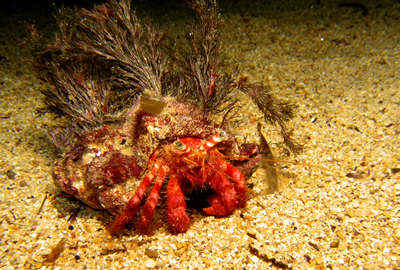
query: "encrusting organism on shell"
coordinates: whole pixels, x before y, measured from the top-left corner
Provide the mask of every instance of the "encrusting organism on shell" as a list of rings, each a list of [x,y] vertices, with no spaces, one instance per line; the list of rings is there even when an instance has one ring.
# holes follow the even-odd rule
[[[44,106],[39,113],[51,112],[68,120],[67,126],[55,130],[51,136],[53,143],[65,153],[55,164],[53,176],[56,185],[65,193],[72,195],[93,208],[106,210],[117,217],[110,229],[110,233],[116,233],[130,223],[136,215],[140,216],[139,226],[146,228],[153,216],[162,188],[166,188],[168,222],[174,232],[186,232],[190,224],[185,198],[195,191],[205,190],[202,200],[209,204],[202,209],[204,213],[219,217],[226,216],[246,204],[246,178],[250,177],[260,162],[244,158],[259,157],[263,150],[256,144],[238,144],[235,138],[229,131],[229,119],[236,109],[233,105],[235,92],[240,91],[250,96],[264,115],[267,122],[280,127],[284,142],[293,152],[298,152],[300,147],[289,135],[285,124],[293,117],[296,107],[273,96],[268,87],[260,83],[249,83],[246,78],[238,78],[227,71],[219,42],[219,32],[222,22],[215,0],[193,0],[188,2],[199,15],[199,20],[191,29],[184,44],[174,44],[168,39],[167,28],[157,26],[149,19],[140,19],[130,10],[130,0],[112,1],[89,10],[61,9],[58,15],[59,30],[54,40],[48,42],[32,27],[28,44],[32,57],[32,63],[40,79],[47,83],[47,87],[41,90],[44,95]],[[221,114],[223,120],[219,123],[211,119],[213,114]]]

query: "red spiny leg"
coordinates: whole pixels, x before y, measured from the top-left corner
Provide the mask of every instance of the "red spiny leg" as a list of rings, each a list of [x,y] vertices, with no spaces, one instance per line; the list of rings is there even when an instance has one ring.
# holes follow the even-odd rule
[[[212,205],[210,207],[202,209],[206,214],[216,216],[226,216],[232,213],[232,211],[238,207],[237,195],[234,188],[230,182],[230,181],[226,179],[223,175],[216,171],[212,171],[208,176],[206,180],[210,185],[217,193],[212,195],[206,200]]]
[[[186,212],[186,205],[183,193],[182,194],[181,186],[182,176],[178,175],[177,172],[172,172],[167,187],[168,214],[169,223],[173,230],[177,232],[187,232],[190,222],[190,220]]]
[[[222,171],[225,175],[227,179],[233,183],[234,190],[236,191],[238,203],[238,208],[243,207],[246,205],[246,187],[245,180],[240,170],[235,167],[226,161],[218,158],[216,158],[211,160],[211,167],[212,167],[218,171]]]
[[[143,214],[141,217],[140,222],[140,226],[143,228],[147,227],[147,226],[153,217],[155,208],[158,201],[160,190],[162,186],[166,176],[168,174],[169,170],[168,166],[164,163],[162,163],[152,190],[150,194],[148,196],[145,204],[143,210]]]
[[[147,166],[148,168],[152,168],[152,167],[154,163],[157,159],[156,159],[158,155],[159,151],[157,150],[156,150],[149,161]]]
[[[109,232],[111,235],[119,231],[132,219],[135,214],[139,211],[141,202],[145,196],[145,192],[157,174],[162,164],[162,159],[157,159],[154,164],[154,165],[143,180],[140,185],[135,192],[134,196],[130,200],[127,205],[124,212],[121,213],[110,228]]]

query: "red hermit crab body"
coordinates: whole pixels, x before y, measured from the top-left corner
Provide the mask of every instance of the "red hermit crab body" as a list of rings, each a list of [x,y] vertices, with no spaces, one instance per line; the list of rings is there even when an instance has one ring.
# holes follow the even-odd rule
[[[203,189],[206,185],[212,188],[216,193],[205,199],[212,205],[203,209],[206,214],[217,216],[226,216],[231,213],[234,209],[245,206],[246,198],[245,181],[241,172],[229,163],[219,158],[216,154],[218,153],[214,146],[226,138],[226,133],[222,131],[212,137],[208,141],[201,139],[188,137],[177,140],[174,143],[164,146],[161,151],[156,151],[153,156],[149,165],[150,170],[129,202],[125,210],[115,222],[111,230],[112,232],[117,231],[122,228],[131,217],[138,211],[146,189],[151,183],[155,179],[154,185],[151,192],[148,197],[144,206],[141,221],[141,226],[147,226],[153,215],[155,206],[158,200],[161,187],[165,179],[169,177],[167,188],[168,212],[168,218],[170,225],[174,231],[184,232],[188,229],[190,221],[189,217],[187,216],[185,199],[182,189],[183,180],[189,184],[191,189]]]
[[[184,232],[188,229],[190,220],[186,212],[186,198],[194,191],[208,190],[201,195],[209,205],[202,207],[204,213],[219,217],[226,216],[246,204],[245,181],[258,166],[258,161],[245,158],[260,156],[263,150],[254,144],[239,145],[230,131],[230,119],[240,108],[236,106],[236,92],[246,93],[258,107],[268,122],[280,127],[284,143],[295,153],[300,147],[290,136],[285,124],[294,116],[295,106],[273,96],[269,87],[259,83],[248,83],[247,78],[227,72],[225,60],[220,51],[219,32],[222,21],[215,0],[186,0],[199,15],[199,22],[192,26],[185,39],[170,38],[167,44],[166,29],[156,26],[148,19],[140,20],[130,9],[130,0],[111,0],[90,10],[61,9],[58,16],[59,31],[53,41],[45,41],[32,26],[30,39],[26,41],[32,57],[33,66],[38,76],[49,86],[41,90],[44,95],[44,106],[39,112],[51,112],[66,119],[67,123],[50,134],[51,140],[63,153],[63,157],[55,164],[53,176],[55,183],[62,192],[72,195],[93,208],[106,210],[118,217],[110,228],[111,233],[118,232],[140,212],[140,225],[146,227],[152,219],[163,185],[166,189],[169,224],[174,231]],[[218,123],[213,120],[218,113],[223,120]],[[238,157],[239,161],[231,162]]]

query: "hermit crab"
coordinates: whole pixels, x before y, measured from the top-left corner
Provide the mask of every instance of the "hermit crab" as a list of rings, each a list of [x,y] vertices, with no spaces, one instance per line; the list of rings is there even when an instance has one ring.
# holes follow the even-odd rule
[[[63,157],[55,163],[53,177],[56,186],[64,193],[72,195],[93,208],[106,210],[117,217],[109,229],[111,234],[119,232],[139,214],[141,227],[146,228],[152,218],[164,188],[166,195],[168,219],[171,229],[176,232],[186,232],[191,222],[186,210],[186,201],[192,192],[207,190],[202,199],[208,204],[201,209],[206,214],[223,218],[246,204],[246,180],[259,165],[259,158],[264,150],[255,144],[239,144],[231,131],[229,120],[240,108],[235,106],[235,92],[240,91],[248,95],[263,113],[269,123],[279,126],[285,144],[295,153],[301,148],[289,135],[285,124],[294,116],[295,106],[273,96],[268,87],[260,83],[249,83],[245,77],[227,71],[225,59],[222,54],[219,42],[219,32],[222,22],[216,2],[211,0],[194,0],[186,2],[199,14],[199,20],[189,30],[183,41],[168,37],[166,29],[158,26],[148,19],[139,19],[131,9],[131,3],[127,0],[112,0],[107,3],[88,10],[61,9],[57,17],[59,29],[54,40],[48,42],[31,26],[28,44],[34,69],[47,86],[41,90],[44,95],[44,105],[38,113],[51,112],[64,119],[64,125],[51,132],[50,137],[55,146],[62,150]]]

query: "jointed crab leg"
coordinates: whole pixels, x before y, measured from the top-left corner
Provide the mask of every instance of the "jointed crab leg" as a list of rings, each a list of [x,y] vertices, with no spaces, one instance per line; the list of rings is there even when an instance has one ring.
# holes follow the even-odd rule
[[[210,165],[208,166],[212,167],[218,171],[219,171],[223,172],[232,183],[235,191],[238,196],[237,201],[238,199],[238,207],[244,207],[246,203],[246,190],[245,181],[243,176],[239,169],[238,169],[229,163],[224,160],[220,159],[212,159],[214,160],[210,160]]]
[[[150,194],[148,196],[145,204],[143,210],[143,215],[142,215],[140,220],[140,224],[142,228],[145,228],[153,217],[154,213],[155,207],[158,201],[160,191],[165,179],[169,172],[169,168],[166,164],[162,163],[152,190]]]
[[[135,214],[139,211],[141,202],[145,195],[146,190],[150,185],[154,178],[158,173],[162,164],[162,159],[157,159],[154,164],[152,168],[143,180],[140,185],[135,192],[134,196],[130,200],[127,205],[125,211],[120,214],[113,224],[109,230],[109,234],[113,234],[119,231],[133,218]]]
[[[169,223],[174,231],[181,232],[185,232],[189,228],[190,220],[186,212],[186,204],[184,196],[181,189],[182,176],[176,173],[171,173],[169,181],[167,187],[168,211],[168,215]]]
[[[203,211],[209,215],[220,216],[226,216],[230,214],[233,210],[237,208],[238,202],[237,197],[238,197],[230,181],[226,179],[223,175],[216,171],[212,171],[207,178],[209,185],[217,192],[207,199],[208,202],[211,203],[211,206],[203,209]]]

